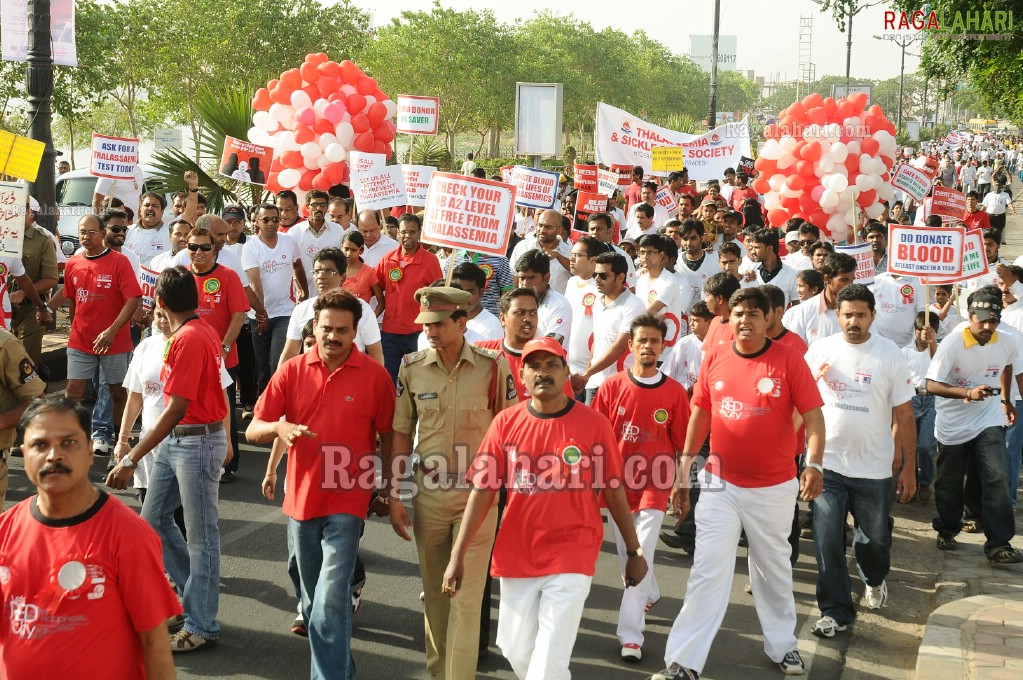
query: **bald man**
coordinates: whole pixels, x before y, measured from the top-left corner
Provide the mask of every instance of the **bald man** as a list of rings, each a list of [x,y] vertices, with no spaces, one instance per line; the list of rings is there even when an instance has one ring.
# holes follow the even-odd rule
[[[517,271],[517,261],[529,250],[539,250],[550,259],[550,274],[549,287],[564,295],[570,275],[568,259],[571,251],[571,244],[562,241],[559,237],[565,218],[557,210],[545,210],[539,216],[535,233],[519,242],[513,250],[509,262],[513,271]]]
[[[374,268],[385,255],[398,248],[399,244],[396,240],[383,233],[383,224],[379,212],[372,210],[363,210],[358,214],[357,228],[362,235],[365,243],[362,258],[364,264]]]

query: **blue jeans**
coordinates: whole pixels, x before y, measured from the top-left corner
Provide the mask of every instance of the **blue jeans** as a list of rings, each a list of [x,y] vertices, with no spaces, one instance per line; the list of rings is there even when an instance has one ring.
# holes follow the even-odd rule
[[[392,381],[396,381],[402,358],[405,354],[416,352],[418,348],[418,339],[420,332],[409,334],[400,334],[381,332],[381,347],[384,358],[385,367],[390,375]]]
[[[917,481],[919,485],[932,485],[934,480],[934,458],[936,454],[937,441],[934,434],[935,414],[934,395],[928,395],[924,396],[918,395],[913,397],[912,402],[917,428],[917,446],[916,450],[917,472]]]
[[[1017,421],[1006,430],[1006,442],[1008,461],[1009,498],[1011,506],[1015,510],[1021,467],[1023,460],[1023,424],[1019,419],[1023,413],[1023,401],[1017,399],[1015,406],[1017,413]]]
[[[162,541],[164,566],[182,596],[185,620],[184,629],[205,639],[217,639],[221,630],[216,619],[219,605],[220,551],[220,537],[218,525],[218,509],[219,477],[226,453],[227,433],[223,430],[207,435],[178,436],[169,435],[151,455],[156,455],[141,516],[150,523]],[[174,512],[180,504],[183,508],[187,543],[174,522]]]
[[[249,320],[256,372],[257,386],[257,399],[266,388],[271,377],[275,371],[286,340],[287,327],[290,320],[288,316],[268,318],[266,333],[259,334],[256,329],[258,323],[253,319]]]
[[[858,575],[868,585],[877,587],[884,581],[890,569],[891,533],[889,523],[889,513],[892,478],[872,479],[848,477],[825,469],[823,491],[814,501],[813,528],[814,548],[818,565],[818,576],[816,594],[819,608],[823,616],[831,616],[839,625],[847,625],[853,622],[856,616],[851,594],[851,582],[845,554],[844,533],[847,507],[854,519],[853,549]]]
[[[938,516],[933,521],[932,526],[941,536],[954,536],[961,531],[964,506],[963,482],[968,459],[971,454],[975,457],[979,481],[982,489],[982,509],[984,530],[986,538],[984,549],[987,556],[1001,548],[1009,546],[1015,530],[1013,514],[1008,495],[1008,468],[1004,427],[988,427],[975,437],[961,444],[946,445],[939,442],[934,493]]]
[[[352,613],[350,583],[355,566],[363,518],[348,514],[335,514],[306,520],[288,519],[288,531],[298,566],[301,588],[301,605],[306,622],[311,653],[310,679],[314,680],[327,679],[349,680],[355,676],[355,667],[351,652]]]
[[[101,366],[97,366],[93,381],[94,388],[96,393],[96,399],[92,413],[92,422],[93,426],[92,439],[96,441],[101,441],[112,444],[116,441],[116,430],[120,423],[114,423],[113,408],[109,387],[107,383],[105,374]]]

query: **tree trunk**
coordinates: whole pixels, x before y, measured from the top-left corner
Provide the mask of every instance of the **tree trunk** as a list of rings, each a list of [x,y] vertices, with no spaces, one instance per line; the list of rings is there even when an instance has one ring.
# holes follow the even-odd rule
[[[501,129],[499,125],[495,125],[490,128],[489,133],[488,156],[492,158],[500,156],[500,135]]]
[[[75,135],[74,126],[71,118],[67,117],[65,119],[69,132],[69,154],[70,156],[69,161],[73,171],[75,168],[75,161],[74,157],[75,153]]]
[[[577,153],[577,158],[588,161],[585,131],[585,124],[581,120],[578,125],[579,137],[579,145]]]

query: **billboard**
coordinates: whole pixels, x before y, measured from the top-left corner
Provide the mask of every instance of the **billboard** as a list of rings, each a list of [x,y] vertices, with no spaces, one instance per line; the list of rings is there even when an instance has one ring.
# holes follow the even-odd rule
[[[711,68],[712,42],[713,35],[690,35],[690,58],[706,72],[710,72]],[[718,42],[718,70],[737,71],[737,36],[719,35]]]
[[[847,88],[845,86],[833,85],[832,88],[832,97],[836,99],[843,98],[847,98],[849,94],[862,92],[867,94],[868,99],[867,100],[866,106],[870,106],[873,102],[872,97],[872,86],[868,85],[858,86],[851,86]]]

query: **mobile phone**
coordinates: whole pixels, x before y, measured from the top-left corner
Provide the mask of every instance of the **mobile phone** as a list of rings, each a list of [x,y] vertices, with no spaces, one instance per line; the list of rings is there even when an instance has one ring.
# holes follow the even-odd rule
[[[1001,394],[1001,388],[999,387],[989,387],[990,393],[991,395],[996,396]]]

